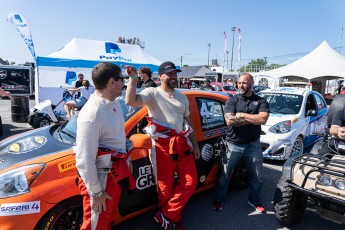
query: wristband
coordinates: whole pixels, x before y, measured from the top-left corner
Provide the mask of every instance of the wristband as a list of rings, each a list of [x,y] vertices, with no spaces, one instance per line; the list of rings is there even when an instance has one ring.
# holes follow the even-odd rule
[[[131,75],[130,78],[134,79],[138,77],[138,76]]]

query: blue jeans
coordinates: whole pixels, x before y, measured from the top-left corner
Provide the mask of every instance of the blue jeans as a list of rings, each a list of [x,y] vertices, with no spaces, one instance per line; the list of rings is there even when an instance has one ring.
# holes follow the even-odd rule
[[[219,169],[219,174],[218,181],[215,192],[215,200],[220,202],[224,202],[227,193],[231,178],[232,172],[238,163],[243,157],[245,160],[245,164],[248,170],[250,179],[249,186],[249,192],[248,201],[254,204],[259,203],[261,199],[260,195],[261,193],[262,181],[262,172],[263,158],[261,146],[259,138],[258,140],[253,141],[248,144],[243,144],[233,143],[227,142],[228,146],[228,150],[226,155],[222,159]]]

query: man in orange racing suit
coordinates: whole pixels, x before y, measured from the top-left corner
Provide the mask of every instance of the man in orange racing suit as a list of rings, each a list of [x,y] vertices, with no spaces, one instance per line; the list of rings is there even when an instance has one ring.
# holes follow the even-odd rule
[[[121,70],[117,65],[110,63],[98,63],[92,71],[92,79],[96,89],[80,112],[77,122],[78,124],[76,145],[74,149],[76,156],[76,166],[80,175],[79,182],[79,189],[83,199],[83,205],[84,213],[83,222],[81,229],[103,230],[110,229],[111,222],[113,221],[117,208],[121,193],[121,188],[119,182],[124,179],[130,178],[130,182],[129,189],[135,189],[135,182],[131,175],[126,161],[127,157],[126,138],[124,128],[124,120],[120,104],[115,98],[122,94],[123,78]],[[127,145],[131,145],[130,140]]]
[[[146,88],[137,95],[135,91],[137,80],[137,72],[135,68],[130,66],[125,66],[126,72],[130,77],[126,93],[126,104],[135,107],[147,105],[149,112],[149,125],[143,130],[152,137],[152,148],[150,152],[150,157],[156,182],[160,209],[155,216],[155,220],[165,229],[184,229],[180,221],[181,216],[181,212],[197,186],[197,174],[194,159],[200,158],[200,152],[195,135],[192,131],[189,107],[189,103],[187,97],[175,89],[177,82],[177,72],[180,72],[172,62],[164,62],[159,67],[158,72],[161,83],[160,87],[155,87]],[[175,172],[178,178],[175,186]]]

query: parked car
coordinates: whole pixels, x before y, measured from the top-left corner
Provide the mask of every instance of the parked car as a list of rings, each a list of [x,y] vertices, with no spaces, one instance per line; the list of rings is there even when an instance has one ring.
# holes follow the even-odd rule
[[[225,83],[217,82],[210,82],[211,86],[216,90],[214,91],[219,91],[228,93],[233,95],[237,94],[238,91],[237,90],[233,85]]]
[[[253,90],[255,94],[257,94],[261,91],[263,90],[270,89],[270,87],[262,85],[253,85]]]
[[[5,139],[0,144],[0,229],[51,229],[79,229],[82,222],[82,200],[76,182],[78,177],[75,165],[75,155],[72,148],[75,144],[77,125],[77,119],[73,118],[64,124],[43,127]],[[216,185],[219,156],[223,152],[216,149],[221,135],[225,134],[228,130],[224,117],[223,108],[228,97],[220,93],[213,93],[204,91],[180,90],[187,96],[190,103],[191,118],[201,153],[201,158],[195,161],[198,175],[198,183],[195,194],[212,188]],[[126,121],[124,128],[127,136],[134,142],[134,149],[131,155],[133,167],[133,175],[136,181],[137,189],[130,193],[124,190],[113,222],[116,224],[143,213],[154,209],[158,207],[156,188],[148,153],[152,143],[150,137],[140,132],[145,125],[147,111],[147,107],[135,108],[126,106],[123,96],[118,98],[122,108],[123,115]],[[233,173],[234,180],[240,187],[246,187],[248,183],[247,172],[242,161]]]
[[[262,126],[261,142],[264,158],[278,160],[285,160],[292,156],[297,156],[303,154],[305,147],[310,146],[320,139],[320,136],[314,134],[319,132],[327,127],[327,119],[328,109],[325,101],[321,94],[317,92],[302,88],[284,87],[274,89],[269,89],[259,92],[258,95],[266,99],[269,106],[269,117],[267,123]]]

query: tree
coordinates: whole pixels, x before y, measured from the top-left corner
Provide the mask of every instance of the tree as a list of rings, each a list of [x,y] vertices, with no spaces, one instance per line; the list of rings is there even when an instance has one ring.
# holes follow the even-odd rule
[[[272,64],[268,66],[267,63],[268,63],[266,57],[265,58],[261,58],[254,60],[250,61],[247,66],[243,66],[240,68],[240,72],[258,72],[262,70],[269,70],[284,66],[285,65],[276,64]]]

